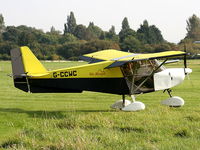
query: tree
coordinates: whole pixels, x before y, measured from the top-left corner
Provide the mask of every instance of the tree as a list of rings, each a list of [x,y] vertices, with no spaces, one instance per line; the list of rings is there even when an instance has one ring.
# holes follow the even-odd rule
[[[150,35],[149,34],[149,26],[147,20],[145,20],[144,19],[143,24],[141,24],[139,29],[137,31],[137,36],[140,41],[144,44],[150,43],[148,41]]]
[[[119,41],[119,37],[117,35],[115,31],[115,27],[113,26],[112,25],[109,31],[109,32],[106,33],[106,38],[113,41],[118,42]]]
[[[104,40],[92,40],[94,41],[90,41],[82,45],[80,53],[81,55],[86,53],[90,53],[101,50],[110,49],[117,49],[119,50],[120,48],[118,44],[118,43],[112,41]]]
[[[107,31],[106,33],[106,31],[102,31],[100,36],[99,39],[101,40],[105,40],[106,38]]]
[[[137,38],[144,44],[155,44],[164,42],[164,40],[162,36],[161,32],[155,25],[149,26],[147,19],[146,21],[145,19],[142,25],[140,25],[140,27],[137,31]]]
[[[11,41],[17,44],[18,43],[18,39],[20,34],[20,30],[13,26],[7,26],[5,31],[3,34],[2,32],[3,40],[7,41]]]
[[[75,42],[70,42],[66,43],[59,48],[58,47],[57,53],[66,59],[70,58],[71,57],[78,56],[77,53],[79,54],[81,52],[79,52],[81,49],[81,45],[84,43],[77,41]]]
[[[49,34],[54,35],[60,35],[61,33],[58,29],[57,31],[53,25],[50,29],[50,32],[46,32]]]
[[[122,30],[130,29],[130,28],[127,17],[125,17],[122,22]]]
[[[100,39],[98,38],[100,38],[102,33],[102,29],[99,27],[93,24],[95,23],[91,22],[90,22],[88,27],[87,28],[87,34],[91,35],[90,36],[89,38],[88,36],[88,40]]]
[[[116,35],[115,28],[116,27],[112,26],[111,27],[109,31],[109,33],[111,37],[115,35]]]
[[[29,32],[24,31],[20,33],[18,40],[18,45],[21,46],[30,46],[30,44],[34,42],[36,40],[33,34],[30,32]]]
[[[67,23],[64,24],[64,34],[69,33],[74,34],[74,33],[76,26],[77,26],[75,17],[73,11],[72,13],[71,11],[69,16],[67,16]]]
[[[86,31],[87,33],[87,28],[83,25],[79,24],[81,25],[77,25],[74,31],[74,35],[79,39],[82,40],[86,39],[86,33],[87,35]]]
[[[167,51],[171,50],[171,48],[170,44],[166,43],[161,44],[157,45],[156,44],[154,51],[155,52],[160,52]]]
[[[139,40],[133,36],[128,36],[124,39],[123,43],[120,44],[120,46],[123,51],[138,52],[139,52],[139,51],[141,44]]]
[[[129,20],[125,17],[122,22],[122,28],[120,32],[119,33],[119,37],[121,44],[123,42],[126,37],[131,36],[136,36],[136,32],[132,29],[130,27],[128,21]]]
[[[150,31],[149,36],[150,34],[149,44],[153,44],[162,43],[164,42],[164,39],[162,35],[160,30],[154,25],[152,25],[151,27],[150,25],[149,33]]]
[[[56,30],[54,26],[53,25],[50,29],[50,32],[46,32],[45,36],[46,34],[46,38],[50,39],[49,40],[49,44],[59,44],[63,36],[59,30]]]
[[[129,28],[130,29],[125,29],[120,31],[119,34],[120,43],[122,43],[126,37],[131,36],[132,36],[136,37],[136,33],[133,29]]]
[[[5,42],[1,42],[0,45],[0,54],[5,54],[10,55],[10,51],[11,49],[16,47],[17,46],[14,42],[6,41]]]
[[[62,44],[63,44],[67,42],[75,42],[77,39],[73,34],[67,33],[66,34],[61,37],[60,36],[59,43]]]
[[[196,40],[200,40],[200,18],[198,17],[194,14],[192,14],[194,15],[187,20],[187,26],[186,31],[187,29],[187,34],[186,38],[187,38],[191,39],[195,41]]]
[[[4,18],[2,14],[0,14],[0,34],[1,34],[5,31],[5,27]]]

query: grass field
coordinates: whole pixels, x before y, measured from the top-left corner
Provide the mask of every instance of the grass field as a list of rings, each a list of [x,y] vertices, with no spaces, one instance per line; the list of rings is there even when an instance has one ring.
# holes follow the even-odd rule
[[[189,62],[189,67],[193,69],[193,72],[190,76],[191,80],[186,79],[182,85],[173,88],[173,94],[182,97],[185,101],[185,105],[180,108],[171,108],[160,105],[160,101],[168,98],[167,93],[155,92],[138,96],[136,100],[144,102],[147,108],[143,111],[135,112],[123,112],[110,109],[110,105],[121,98],[121,96],[109,94],[90,92],[84,92],[80,94],[34,94],[26,93],[14,88],[11,78],[6,75],[11,73],[11,62],[0,62],[0,145],[1,149],[34,149],[39,150],[74,149],[85,150],[92,149],[99,150],[103,149],[110,150],[128,150],[132,149],[141,150],[151,149],[168,150],[176,149],[185,150],[195,150],[200,149],[200,100],[199,96],[200,86],[200,60],[193,60]],[[48,68],[52,69],[74,65],[79,65],[84,62],[71,62],[51,63],[47,62],[43,64]],[[183,67],[181,63],[168,66],[171,67]]]

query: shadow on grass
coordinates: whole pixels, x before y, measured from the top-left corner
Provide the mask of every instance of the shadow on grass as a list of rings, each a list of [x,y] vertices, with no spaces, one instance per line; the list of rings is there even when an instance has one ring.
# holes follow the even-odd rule
[[[74,112],[74,113],[78,112],[79,113],[83,112],[84,113],[89,112],[87,113],[94,112],[117,112],[114,110],[74,110],[58,111],[54,111],[38,110],[25,110],[17,108],[0,108],[0,112],[4,112],[19,113],[24,113],[29,115],[29,117],[37,118],[54,119],[61,119],[66,117],[67,116],[63,113],[70,113]]]
[[[21,143],[18,139],[11,139],[5,142],[0,145],[0,148],[9,149],[17,149],[19,145],[23,145]]]
[[[144,131],[144,129],[143,128],[129,127],[114,127],[114,129],[118,130],[125,133],[134,132],[143,133]]]
[[[190,137],[190,136],[189,132],[185,129],[181,130],[175,133],[174,135],[175,137],[184,138]]]
[[[74,112],[72,111],[77,112],[119,112],[115,110],[111,110],[107,109],[109,110],[72,110],[69,112]]]
[[[0,112],[4,112],[19,113],[24,113],[29,115],[29,117],[40,118],[45,118],[50,119],[55,118],[59,119],[57,118],[64,118],[65,116],[62,111],[51,111],[39,110],[33,111],[35,110],[25,110],[17,108],[0,108]]]

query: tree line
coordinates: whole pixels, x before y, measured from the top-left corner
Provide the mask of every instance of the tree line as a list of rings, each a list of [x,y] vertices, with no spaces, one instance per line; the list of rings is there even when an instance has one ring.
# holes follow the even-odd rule
[[[66,23],[64,23],[64,32],[58,31],[52,26],[49,32],[45,32],[41,30],[32,27],[28,27],[24,25],[16,26],[6,26],[4,20],[2,13],[0,16],[0,60],[10,60],[10,50],[17,47],[22,46],[29,46],[38,58],[44,60],[60,60],[64,59],[73,60],[78,60],[78,57],[84,54],[93,52],[105,49],[114,49],[139,53],[144,53],[159,52],[171,50],[183,50],[184,45],[188,45],[187,46],[190,52],[194,58],[197,58],[200,50],[200,45],[192,43],[195,41],[200,40],[200,19],[195,15],[191,16],[187,21],[187,34],[185,38],[181,40],[179,44],[170,43],[166,41],[163,37],[159,28],[154,25],[149,25],[148,21],[144,20],[143,22],[137,30],[132,29],[129,24],[127,16],[122,20],[120,33],[116,33],[114,25],[108,31],[104,31],[99,27],[92,22],[90,22],[88,26],[76,23],[76,19],[73,12],[69,12],[71,13],[67,17]]]

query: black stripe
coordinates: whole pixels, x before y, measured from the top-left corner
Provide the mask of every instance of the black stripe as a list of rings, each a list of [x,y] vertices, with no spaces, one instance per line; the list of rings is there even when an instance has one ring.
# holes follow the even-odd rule
[[[125,80],[124,78],[62,78],[64,79],[59,78],[55,79],[29,79],[30,89],[32,93],[64,93],[78,92],[87,91],[91,91],[107,93],[118,94],[129,94],[129,90]]]
[[[26,92],[28,92],[28,89],[26,77],[24,77],[20,76],[19,78],[15,78],[14,81],[14,86],[17,88]]]

